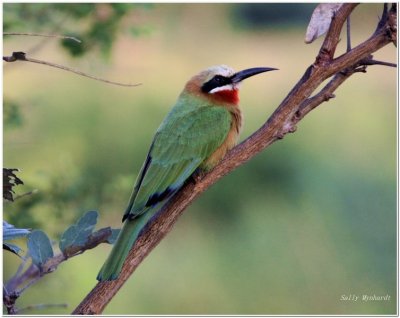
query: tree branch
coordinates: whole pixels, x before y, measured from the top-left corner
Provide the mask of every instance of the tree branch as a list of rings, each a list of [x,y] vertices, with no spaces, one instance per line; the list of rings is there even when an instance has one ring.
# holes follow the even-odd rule
[[[20,314],[23,312],[33,310],[38,310],[50,308],[67,308],[68,306],[68,304],[62,303],[60,304],[40,304],[30,305],[23,308],[19,309],[16,310],[16,314]]]
[[[84,77],[110,84],[115,85],[127,87],[133,87],[141,85],[140,83],[136,84],[128,84],[116,82],[104,79],[90,75],[78,70],[58,64],[32,58],[28,58],[24,52],[13,52],[11,56],[3,56],[3,60],[7,62],[25,61],[28,62],[45,65],[48,66],[66,71],[71,72]]]
[[[388,18],[381,24],[370,38],[356,47],[334,59],[334,55],[339,39],[339,35],[344,23],[357,4],[343,4],[333,18],[328,32],[314,64],[308,67],[304,75],[262,127],[240,144],[229,152],[223,160],[211,171],[187,182],[185,186],[172,199],[153,220],[133,246],[126,260],[119,278],[114,281],[98,283],[73,312],[73,314],[100,314],[118,291],[143,260],[171,229],[178,218],[189,204],[193,202],[198,196],[222,177],[247,161],[276,141],[283,138],[287,133],[295,131],[295,125],[307,114],[325,101],[333,97],[333,93],[346,79],[359,70],[360,65],[371,58],[371,54],[394,40],[393,34],[388,33]],[[309,98],[322,82],[333,76],[332,80],[314,97]]]
[[[112,234],[111,228],[109,227],[98,230],[90,235],[86,243],[82,246],[74,246],[68,249],[65,253],[61,253],[47,260],[40,270],[36,265],[32,264],[23,272],[22,272],[25,262],[20,265],[16,273],[6,284],[3,288],[3,302],[9,314],[15,314],[21,311],[15,308],[16,301],[25,290],[35,283],[45,275],[52,272],[63,262],[70,258],[83,253],[87,250],[95,248],[99,244],[108,242],[109,239]],[[21,289],[16,289],[23,284],[25,284]]]
[[[348,53],[351,49],[351,21],[350,16],[348,16],[346,26],[346,31],[347,39],[346,43],[347,47],[347,51]]]
[[[28,33],[10,32],[4,32],[3,35],[10,36],[35,36],[51,38],[55,38],[72,40],[76,42],[81,43],[82,41],[75,37],[62,35],[52,34],[46,34],[32,33]]]

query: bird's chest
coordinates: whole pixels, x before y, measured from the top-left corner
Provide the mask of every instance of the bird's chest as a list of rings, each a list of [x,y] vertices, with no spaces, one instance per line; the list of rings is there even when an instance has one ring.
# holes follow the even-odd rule
[[[232,90],[222,90],[215,93],[214,98],[217,100],[234,105],[237,105],[239,102],[239,97],[238,90],[234,89]]]
[[[205,170],[209,170],[213,168],[226,154],[232,148],[237,144],[242,125],[242,115],[239,109],[235,112],[231,112],[232,120],[230,129],[225,139],[219,147],[203,162],[202,167]]]

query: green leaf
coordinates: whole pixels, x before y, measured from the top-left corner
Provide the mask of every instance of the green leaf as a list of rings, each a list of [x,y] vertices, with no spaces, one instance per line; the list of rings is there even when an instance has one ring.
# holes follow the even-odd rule
[[[3,221],[3,241],[6,241],[15,239],[21,237],[27,236],[30,232],[30,230],[26,229],[16,228],[11,224],[10,224],[5,221]]]
[[[30,230],[17,228],[10,224],[5,221],[3,221],[3,249],[7,250],[19,256],[19,253],[22,249],[18,246],[14,244],[9,243],[5,243],[5,241],[13,240],[14,239],[27,236],[30,232]]]
[[[112,233],[110,237],[108,238],[107,242],[110,244],[114,244],[121,230],[122,229],[111,229]]]
[[[54,256],[53,250],[49,239],[47,235],[43,231],[39,230],[34,230],[28,236],[28,240],[27,244],[28,250],[34,264],[40,267],[50,258]]]
[[[76,224],[72,225],[62,234],[61,239],[59,245],[61,251],[65,254],[67,249],[73,246],[83,246],[87,242],[88,238],[92,233],[97,222],[98,213],[95,211],[89,211],[80,218]]]

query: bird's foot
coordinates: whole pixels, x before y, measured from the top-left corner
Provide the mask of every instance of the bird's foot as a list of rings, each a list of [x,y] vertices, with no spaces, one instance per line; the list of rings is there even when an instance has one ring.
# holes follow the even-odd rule
[[[194,183],[196,183],[200,182],[200,181],[202,178],[204,174],[202,171],[198,170],[194,172],[192,176]]]

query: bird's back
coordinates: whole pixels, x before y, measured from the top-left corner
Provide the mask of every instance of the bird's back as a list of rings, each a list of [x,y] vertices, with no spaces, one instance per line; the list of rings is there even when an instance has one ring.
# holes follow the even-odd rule
[[[193,173],[198,168],[208,169],[222,158],[226,151],[234,145],[237,138],[238,128],[232,124],[235,118],[227,108],[215,105],[204,99],[188,94],[182,93],[177,102],[166,117],[156,132],[146,160],[142,167],[124,217],[132,219],[140,215],[154,206],[163,202],[176,192]]]

